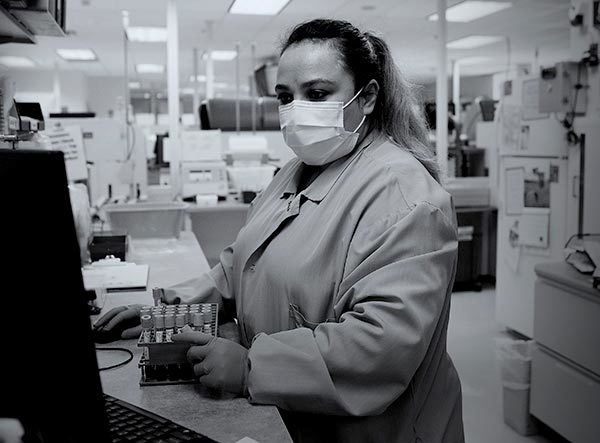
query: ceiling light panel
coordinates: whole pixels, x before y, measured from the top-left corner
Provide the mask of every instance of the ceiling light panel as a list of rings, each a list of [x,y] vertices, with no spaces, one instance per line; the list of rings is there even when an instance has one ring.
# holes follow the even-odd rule
[[[229,13],[234,14],[259,15],[277,15],[291,0],[235,0],[231,6],[230,5]]]
[[[97,60],[97,57],[93,50],[89,49],[57,49],[56,51],[59,56],[65,60],[70,61],[93,61]]]
[[[127,27],[126,29],[127,37],[130,41],[135,42],[167,42],[167,29],[162,27]]]
[[[16,56],[10,56],[0,56],[0,64],[6,67],[15,68],[28,68],[35,67],[35,62],[31,59],[26,57]]]
[[[196,77],[196,81],[199,82],[206,82],[207,80],[206,76],[204,75],[197,75]],[[194,75],[191,75],[189,79],[190,82],[194,82]]]
[[[513,3],[509,2],[488,1],[472,0],[467,0],[447,8],[446,11],[446,20],[450,22],[469,22],[493,14],[511,7]],[[433,21],[438,21],[438,14],[436,13],[428,16],[428,20]]]
[[[484,56],[474,56],[472,57],[468,57],[460,59],[457,59],[461,66],[462,65],[476,65],[489,64],[492,60],[492,58]]]
[[[463,38],[452,41],[447,43],[447,48],[452,49],[470,49],[479,47],[499,42],[505,39],[501,36],[472,35]]]
[[[165,68],[164,65],[154,64],[137,64],[136,67],[136,71],[141,74],[161,74],[163,73]]]
[[[230,61],[236,58],[237,56],[237,52],[233,50],[213,50],[215,51],[211,51],[211,56],[212,60],[217,61]],[[204,61],[208,58],[206,52],[203,56]]]

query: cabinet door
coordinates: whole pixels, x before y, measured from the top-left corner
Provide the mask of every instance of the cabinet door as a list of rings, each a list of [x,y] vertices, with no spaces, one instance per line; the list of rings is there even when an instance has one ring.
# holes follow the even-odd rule
[[[600,421],[597,416],[600,409],[600,380],[582,372],[561,359],[554,356],[539,347],[533,347],[532,372],[530,406],[530,413],[536,417],[573,443],[597,443],[600,432]]]

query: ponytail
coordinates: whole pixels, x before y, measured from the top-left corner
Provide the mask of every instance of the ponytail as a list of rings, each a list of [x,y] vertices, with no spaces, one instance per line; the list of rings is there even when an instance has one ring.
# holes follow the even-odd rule
[[[373,48],[377,59],[380,90],[378,96],[378,101],[372,116],[372,121],[380,131],[386,134],[402,147],[411,153],[423,165],[436,181],[440,181],[439,166],[433,151],[429,146],[426,123],[414,91],[415,86],[409,83],[401,74],[394,62],[388,46],[382,39],[370,33],[364,33]]]

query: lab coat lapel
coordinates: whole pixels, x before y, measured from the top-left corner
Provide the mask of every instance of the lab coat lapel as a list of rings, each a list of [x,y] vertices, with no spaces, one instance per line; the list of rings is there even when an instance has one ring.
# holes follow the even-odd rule
[[[247,229],[252,229],[253,232],[249,232],[244,237],[248,242],[243,248],[240,262],[242,270],[246,268],[248,261],[255,253],[280,227],[289,218],[294,217],[299,213],[300,203],[299,198],[292,199],[295,194],[297,189],[296,185],[301,163],[298,161],[296,165],[289,170],[283,179],[278,189],[273,191],[273,196],[282,196],[279,198],[272,198],[267,201],[259,208],[253,216],[252,223],[247,223]]]

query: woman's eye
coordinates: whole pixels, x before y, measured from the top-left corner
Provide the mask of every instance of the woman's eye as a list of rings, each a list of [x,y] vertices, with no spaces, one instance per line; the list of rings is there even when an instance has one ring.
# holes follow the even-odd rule
[[[320,90],[309,90],[307,93],[307,97],[311,100],[324,100],[328,93],[326,91]]]
[[[292,100],[293,102],[293,96],[290,94],[280,94],[277,96],[277,100],[278,98],[280,104],[283,105],[290,103]]]

